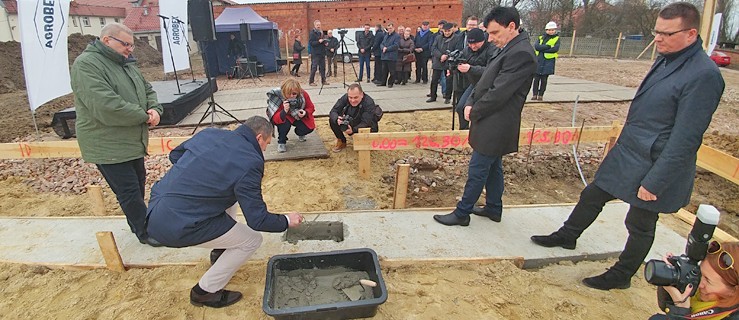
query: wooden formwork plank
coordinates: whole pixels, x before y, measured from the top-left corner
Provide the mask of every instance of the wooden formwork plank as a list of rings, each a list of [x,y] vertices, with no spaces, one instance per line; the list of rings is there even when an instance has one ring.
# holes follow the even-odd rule
[[[718,228],[714,230],[713,238],[721,242],[734,242],[739,241],[737,238]],[[693,225],[696,218],[695,214],[692,213],[684,209],[680,209],[680,210],[674,214],[681,220],[691,225]]]
[[[365,179],[369,179],[371,172],[371,156],[369,150],[362,150],[358,152],[359,172],[361,178]],[[360,128],[358,134],[370,134],[370,128]],[[355,145],[356,150],[356,138],[354,141]]]
[[[108,269],[119,272],[125,272],[126,270],[121,257],[112,232],[108,231],[98,232],[96,234],[97,240],[105,261]]]
[[[365,150],[402,150],[435,148],[439,149],[448,148],[464,148],[469,147],[468,138],[469,130],[457,130],[455,131],[431,131],[397,132],[359,133],[354,135],[354,150],[360,151]],[[599,126],[595,127],[584,127],[580,133],[581,127],[555,127],[535,129],[529,128],[521,128],[519,139],[519,145],[565,145],[593,142],[604,142],[614,135],[614,128],[610,126]]]
[[[76,140],[68,141],[36,142],[5,143],[0,144],[0,159],[22,159],[45,158],[77,158],[81,157],[79,146]],[[149,144],[147,152],[151,155],[160,154],[167,154],[180,144],[191,137],[153,137],[149,139]]]
[[[101,185],[88,185],[87,190],[91,200],[92,204],[93,215],[100,216],[105,215],[105,204]]]
[[[736,158],[726,153],[702,144],[698,151],[697,165],[737,184],[739,184],[739,159]]]
[[[396,173],[395,182],[395,186],[393,204],[393,209],[402,209],[406,207],[406,203],[410,170],[410,164],[399,164]]]

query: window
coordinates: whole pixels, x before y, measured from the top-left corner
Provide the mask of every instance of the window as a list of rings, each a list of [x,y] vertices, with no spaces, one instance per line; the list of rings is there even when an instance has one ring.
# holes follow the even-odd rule
[[[102,25],[103,27],[106,23],[106,21],[104,17],[100,17],[99,19],[101,27]]]
[[[74,18],[72,19],[73,25],[74,27],[78,27],[78,22],[76,18]]]
[[[120,19],[118,18],[114,18],[114,22],[119,23],[120,23]]]
[[[90,21],[89,17],[85,16],[86,17],[82,17],[82,22],[83,26],[88,27],[92,26],[90,25]]]

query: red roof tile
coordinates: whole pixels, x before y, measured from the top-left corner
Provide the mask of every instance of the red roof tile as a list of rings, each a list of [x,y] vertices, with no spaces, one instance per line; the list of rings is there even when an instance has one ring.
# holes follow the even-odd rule
[[[72,3],[76,3],[82,5],[100,6],[107,7],[114,7],[130,9],[133,5],[131,0],[73,0]]]
[[[133,32],[150,31],[160,31],[160,19],[157,15],[159,14],[159,7],[151,7],[147,8],[141,7],[132,7],[123,23],[123,24],[130,28]]]
[[[88,5],[76,4],[74,5],[70,5],[70,15],[75,16],[86,16],[109,17],[119,17],[123,18],[126,17],[126,9],[118,7],[92,6]]]

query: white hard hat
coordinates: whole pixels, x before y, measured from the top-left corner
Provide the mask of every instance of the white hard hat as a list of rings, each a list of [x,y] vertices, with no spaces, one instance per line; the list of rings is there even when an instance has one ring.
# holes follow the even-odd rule
[[[545,29],[557,29],[557,24],[553,21],[551,21],[546,24]]]

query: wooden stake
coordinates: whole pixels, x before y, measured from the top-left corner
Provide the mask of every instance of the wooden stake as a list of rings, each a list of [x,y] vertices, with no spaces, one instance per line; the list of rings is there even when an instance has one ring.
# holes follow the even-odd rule
[[[643,54],[653,45],[655,40],[653,38],[652,41],[647,45],[649,46],[645,47],[643,51],[637,56],[636,60],[640,59]]]
[[[573,55],[574,49],[576,38],[576,30],[573,30],[572,39],[571,45],[570,48],[569,56],[571,57]]]
[[[622,33],[619,33],[617,44],[617,45],[614,58],[617,59],[618,59],[619,51],[621,43],[622,37]]]
[[[371,172],[371,158],[369,150],[362,150],[358,152],[358,157],[360,177],[364,179],[369,179]],[[366,134],[370,133],[370,128],[360,128],[358,133],[362,133]]]
[[[603,160],[607,156],[608,152],[614,147],[618,137],[620,135],[620,131],[621,129],[619,121],[613,121],[612,123],[612,127],[611,136],[609,137],[604,149]]]
[[[393,209],[402,209],[406,207],[406,203],[408,186],[410,169],[410,164],[399,164],[397,170],[395,180],[395,185],[393,205]]]
[[[113,271],[120,272],[125,272],[126,270],[121,257],[112,232],[108,231],[101,232],[97,232],[96,235],[99,246],[101,250],[106,263],[108,269]]]
[[[104,216],[106,211],[105,208],[105,204],[101,186],[97,185],[87,185],[87,191],[90,196],[90,199],[92,203],[92,211],[93,215],[100,216]]]
[[[652,61],[655,60],[656,54],[656,45],[654,45],[652,49],[651,58]]]

